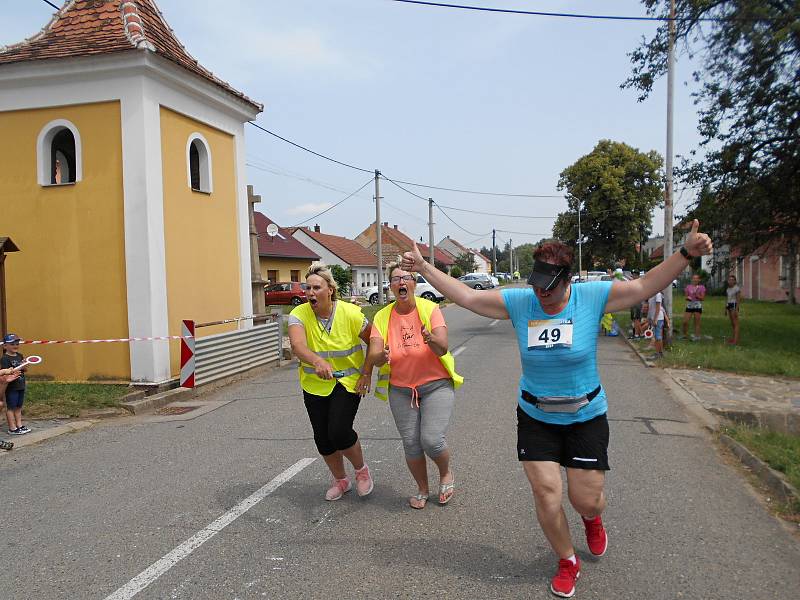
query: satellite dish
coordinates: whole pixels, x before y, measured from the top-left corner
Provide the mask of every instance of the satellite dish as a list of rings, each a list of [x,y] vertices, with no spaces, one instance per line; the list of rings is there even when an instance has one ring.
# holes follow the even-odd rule
[[[270,223],[267,227],[266,229],[266,233],[271,237],[273,237],[277,234],[279,230],[278,226],[273,223]]]

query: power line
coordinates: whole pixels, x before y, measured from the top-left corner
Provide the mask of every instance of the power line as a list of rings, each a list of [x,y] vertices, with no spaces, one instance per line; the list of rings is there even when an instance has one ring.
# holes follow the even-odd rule
[[[351,193],[347,196],[333,205],[317,214],[312,216],[305,220],[291,227],[298,227],[326,213],[334,208],[338,206],[350,198],[355,195],[363,189],[368,185],[373,182],[372,178],[365,183],[355,191]]]
[[[294,146],[317,156],[324,159],[343,166],[360,171],[369,173],[373,173],[373,170],[364,169],[332,158],[323,154],[319,153],[285,138],[259,125],[253,121],[249,121],[250,124],[258,129],[263,131],[281,140]]]
[[[563,198],[563,195],[547,195],[505,193],[480,191],[465,189],[461,189],[429,185],[406,181],[397,179],[395,182],[422,188],[470,194],[506,197],[529,198]]]
[[[403,191],[424,201],[428,203],[428,198],[423,197],[405,188],[395,181],[389,178],[382,174],[381,175],[382,178],[391,183]]]
[[[531,219],[556,219],[558,216],[536,216],[518,215],[486,212],[460,208],[436,204],[441,208],[445,208],[452,210],[469,213],[490,216]]]
[[[57,10],[60,10],[60,7],[57,6],[48,0],[43,0],[44,2]]]
[[[472,236],[477,236],[481,235],[466,229],[460,225],[455,221],[440,207],[440,212],[457,227],[466,233]],[[491,234],[491,232],[487,233],[480,237],[484,237]]]
[[[322,188],[341,193],[348,193],[347,190],[342,189],[327,183],[305,176],[287,171],[277,168],[271,168],[251,162],[247,162],[246,165],[261,171],[271,173],[280,176],[294,179],[308,183]],[[260,159],[255,159],[265,163]]]
[[[722,22],[736,20],[746,20],[750,21],[761,20],[772,20],[761,18],[750,18],[732,17],[728,18],[714,17],[701,17],[697,18],[685,17],[677,17],[673,19],[669,17],[645,16],[632,16],[608,15],[531,11],[473,6],[418,0],[393,0],[397,2],[443,8],[450,8],[476,11],[535,16],[558,17],[563,18],[624,21],[648,21],[653,22],[686,21],[703,21]]]

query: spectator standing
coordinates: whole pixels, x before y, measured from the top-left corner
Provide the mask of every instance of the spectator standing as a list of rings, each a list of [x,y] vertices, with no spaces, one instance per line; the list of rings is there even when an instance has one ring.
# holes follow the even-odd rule
[[[8,383],[5,391],[6,413],[9,435],[23,435],[32,431],[22,423],[22,408],[26,387],[25,367],[19,371],[20,376]],[[17,335],[9,333],[4,338],[3,356],[0,360],[0,369],[17,369],[24,361],[24,357],[19,351],[19,345],[20,339]]]
[[[668,319],[663,307],[663,296],[661,292],[658,292],[648,300],[648,323],[653,332],[654,344],[656,353],[652,358],[659,359],[663,358],[663,335],[665,326],[669,326]]]
[[[694,333],[691,338],[692,342],[700,339],[700,333],[702,310],[702,306],[706,293],[706,288],[702,283],[699,275],[694,273],[691,284],[687,285],[684,291],[686,300],[686,305],[683,323],[683,337],[687,338],[689,321],[693,319],[694,325]]]
[[[631,339],[638,339],[643,337],[642,312],[642,303],[638,303],[630,308],[630,316],[633,329]],[[635,270],[632,274],[633,281],[639,278],[639,272]]]
[[[19,377],[20,372],[12,369],[0,369],[0,396],[4,396],[6,386],[9,382],[13,381]],[[13,450],[14,443],[3,440],[0,440],[0,449],[8,451]]]
[[[726,313],[729,317],[733,331],[733,337],[727,340],[728,344],[736,345],[739,341],[739,308],[741,301],[741,290],[737,283],[737,278],[733,275],[729,275],[727,280],[726,297],[727,295],[726,308]]]

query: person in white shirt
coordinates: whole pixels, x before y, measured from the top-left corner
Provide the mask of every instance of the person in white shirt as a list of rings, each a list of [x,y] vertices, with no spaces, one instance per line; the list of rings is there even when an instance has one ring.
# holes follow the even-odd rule
[[[726,308],[726,313],[729,317],[733,330],[733,337],[727,340],[728,343],[734,345],[738,344],[739,338],[739,308],[741,301],[741,290],[737,283],[737,278],[733,275],[728,275],[726,293],[727,297]]]
[[[658,359],[663,358],[663,337],[664,327],[669,326],[668,319],[663,307],[663,296],[661,292],[658,292],[648,300],[648,322],[654,334],[654,344],[656,353],[654,358]]]

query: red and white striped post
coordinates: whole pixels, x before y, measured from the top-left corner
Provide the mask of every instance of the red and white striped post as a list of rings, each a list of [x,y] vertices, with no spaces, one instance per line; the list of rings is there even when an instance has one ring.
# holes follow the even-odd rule
[[[180,387],[195,388],[195,322],[192,320],[182,320],[181,345]]]

